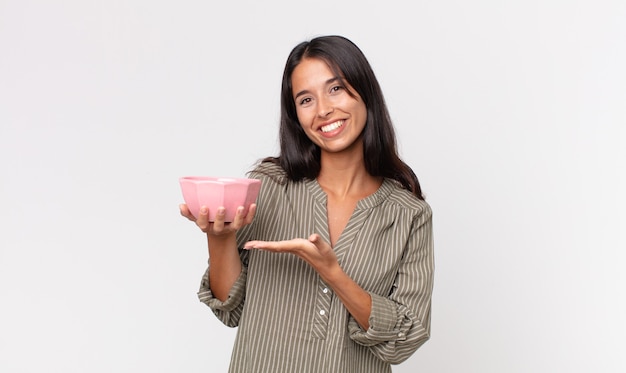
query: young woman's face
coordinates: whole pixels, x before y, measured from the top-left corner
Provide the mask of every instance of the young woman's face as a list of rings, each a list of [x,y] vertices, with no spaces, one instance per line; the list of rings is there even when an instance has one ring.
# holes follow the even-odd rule
[[[365,126],[367,115],[367,109],[361,98],[351,86],[346,86],[342,80],[338,79],[330,68],[322,59],[306,58],[295,68],[291,76],[293,95],[299,122],[309,138],[324,151],[334,153],[349,149],[362,142],[361,134]]]

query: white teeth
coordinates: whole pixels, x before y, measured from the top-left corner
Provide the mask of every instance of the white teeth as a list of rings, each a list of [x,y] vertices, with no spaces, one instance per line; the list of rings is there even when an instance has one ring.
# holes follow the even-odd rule
[[[325,133],[332,131],[342,126],[344,122],[343,120],[338,120],[340,121],[337,121],[328,125],[321,127],[321,131]]]

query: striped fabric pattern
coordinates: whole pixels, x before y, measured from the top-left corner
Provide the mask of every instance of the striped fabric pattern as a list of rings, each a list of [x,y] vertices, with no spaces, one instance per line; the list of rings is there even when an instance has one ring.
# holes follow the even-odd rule
[[[432,213],[429,204],[417,199],[393,181],[386,179],[377,192],[360,201],[334,248],[343,270],[372,296],[372,305],[369,330],[363,330],[346,310],[341,302],[308,264],[293,255],[256,250],[240,251],[244,269],[225,302],[221,302],[212,296],[208,280],[210,265],[203,277],[198,295],[201,302],[207,304],[224,324],[238,329],[231,359],[230,372],[315,373],[379,373],[391,371],[391,364],[401,363],[414,353],[430,336],[430,318],[434,263],[432,231]],[[249,176],[263,180],[257,203],[257,214],[253,223],[238,232],[239,247],[249,240],[285,240],[317,233],[329,242],[326,208],[326,196],[316,180],[290,182],[278,166],[262,162]]]

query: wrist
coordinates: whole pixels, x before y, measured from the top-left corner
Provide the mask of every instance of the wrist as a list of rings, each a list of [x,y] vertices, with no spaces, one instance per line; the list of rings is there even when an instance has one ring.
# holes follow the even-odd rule
[[[337,265],[332,268],[327,270],[321,277],[322,277],[324,281],[332,287],[339,286],[345,281],[351,279],[345,273],[339,265]]]
[[[236,239],[236,232],[231,232],[229,233],[223,233],[218,235],[207,233],[207,238],[209,249],[213,248],[227,248],[231,247],[236,248],[237,244]]]
[[[212,232],[208,231],[210,232],[206,232],[207,237],[209,240],[216,241],[228,241],[236,238],[236,231],[232,231],[216,233]]]

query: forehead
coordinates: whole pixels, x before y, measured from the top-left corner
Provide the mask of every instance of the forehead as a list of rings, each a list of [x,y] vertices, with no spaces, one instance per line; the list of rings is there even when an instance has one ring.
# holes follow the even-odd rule
[[[336,78],[336,74],[330,67],[326,61],[316,58],[305,58],[297,65],[292,74],[291,79],[293,88],[295,92],[297,86],[299,87],[311,85],[327,84],[330,79]]]

